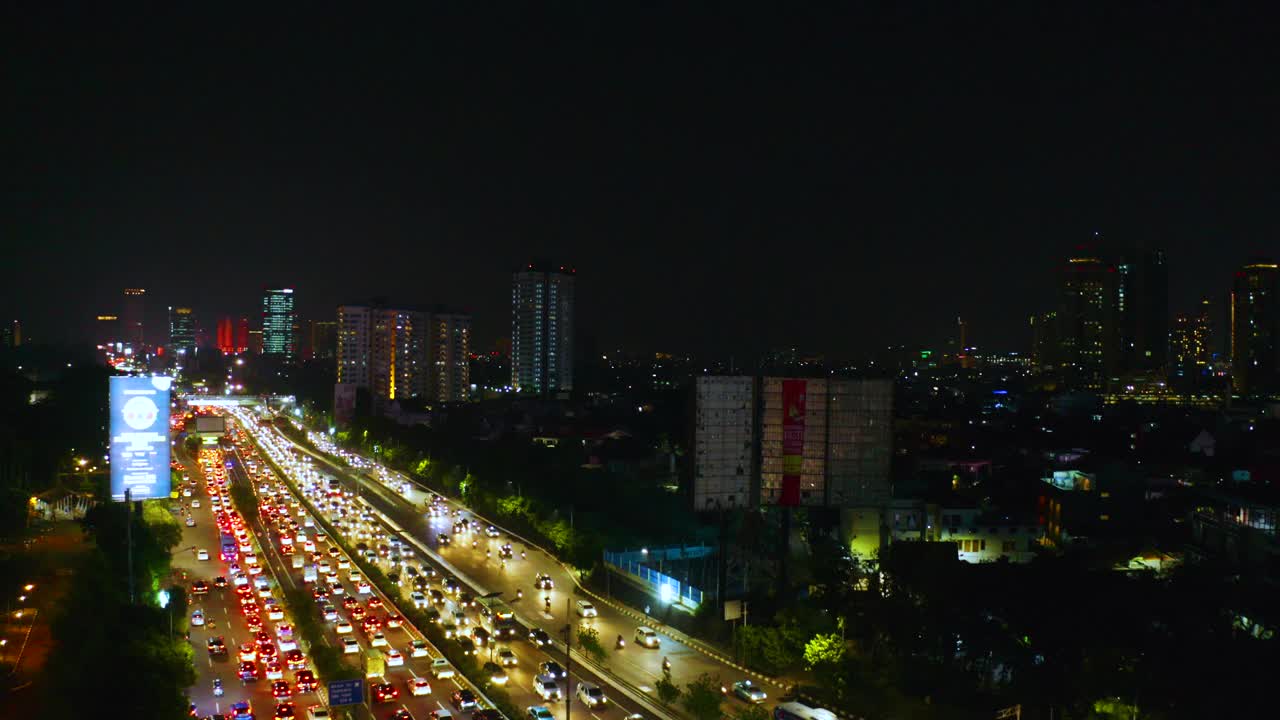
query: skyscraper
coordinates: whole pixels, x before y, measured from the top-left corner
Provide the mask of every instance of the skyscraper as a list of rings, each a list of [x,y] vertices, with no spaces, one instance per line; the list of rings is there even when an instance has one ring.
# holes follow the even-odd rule
[[[232,344],[236,353],[244,353],[249,351],[250,341],[250,334],[249,319],[243,315],[238,321],[235,327],[234,341]]]
[[[554,269],[541,265],[530,264],[525,268],[513,274],[512,303],[512,335],[511,362],[512,386],[518,392],[549,396],[570,392],[573,386],[574,280],[575,270],[561,266]]]
[[[286,362],[292,362],[296,355],[293,329],[295,321],[294,306],[294,290],[290,288],[266,289],[263,297],[262,350],[264,355],[274,356]]]
[[[11,349],[21,347],[23,341],[20,321],[15,319],[9,323],[3,325],[0,329],[0,347],[9,348]]]
[[[169,318],[169,332],[168,349],[175,354],[190,354],[194,352],[196,346],[195,341],[195,326],[193,313],[191,308],[179,307],[175,308],[171,306],[168,308]]]
[[[337,352],[337,322],[312,320],[308,323],[307,342],[307,360],[334,360]]]
[[[1089,388],[1102,388],[1108,373],[1109,360],[1114,356],[1116,334],[1114,329],[1116,304],[1113,300],[1117,296],[1115,267],[1104,262],[1085,248],[1079,248],[1060,269],[1058,321],[1059,363],[1067,377]]]
[[[1135,373],[1159,371],[1165,368],[1168,362],[1169,323],[1168,294],[1168,271],[1165,253],[1158,249],[1139,249],[1125,252],[1116,266],[1117,280],[1115,303],[1117,356],[1112,370],[1122,373]]]
[[[1053,371],[1057,369],[1059,352],[1058,321],[1057,312],[1051,311],[1030,316],[1030,325],[1032,329],[1032,367],[1036,372]]]
[[[123,336],[119,340],[132,345],[136,353],[140,352],[143,346],[145,335],[144,329],[146,290],[141,288],[125,288],[124,293],[125,298],[122,316]]]
[[[470,398],[470,338],[471,316],[467,314],[438,312],[430,314],[429,381],[429,393],[434,400],[441,402],[464,402]]]
[[[1272,260],[1259,258],[1250,261],[1236,273],[1231,294],[1230,321],[1230,349],[1232,368],[1232,383],[1236,392],[1245,396],[1266,396],[1280,391],[1277,344],[1280,340],[1280,312],[1277,281],[1280,276],[1279,266]]]
[[[1180,385],[1193,386],[1204,380],[1210,373],[1214,350],[1211,315],[1212,303],[1207,299],[1202,299],[1194,312],[1179,314],[1174,318],[1170,337],[1170,372],[1171,380]]]

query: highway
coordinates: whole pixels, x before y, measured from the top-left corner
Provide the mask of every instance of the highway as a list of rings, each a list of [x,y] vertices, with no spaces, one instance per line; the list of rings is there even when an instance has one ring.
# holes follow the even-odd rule
[[[480,531],[455,538],[450,545],[440,545],[440,535],[455,536],[454,525],[458,518],[479,520],[460,504],[448,503],[449,512],[435,517],[424,511],[434,495],[398,474],[383,470],[390,483],[334,466],[327,459],[296,444],[275,429],[260,426],[278,442],[285,442],[297,452],[315,458],[315,463],[359,493],[361,498],[419,542],[433,560],[472,588],[474,593],[502,592],[516,610],[520,623],[554,634],[564,627],[567,612],[571,621],[595,626],[608,656],[603,664],[611,687],[623,686],[653,699],[655,682],[661,677],[663,657],[670,660],[673,681],[681,687],[706,672],[719,677],[725,685],[751,676],[715,657],[658,630],[660,648],[646,649],[635,644],[637,627],[643,623],[607,602],[592,602],[598,615],[586,620],[570,609],[578,599],[591,599],[576,588],[572,575],[552,556],[527,546],[500,527],[496,538],[487,536],[488,524],[480,520]],[[771,708],[782,691],[776,685],[753,678],[770,697],[766,702]],[[535,588],[535,576],[549,576],[555,587],[549,591]],[[510,542],[514,553],[504,566],[499,558],[499,547]],[[730,696],[724,705],[729,712],[742,702]],[[618,634],[627,642],[622,650],[614,646]],[[523,600],[515,600],[517,590],[523,591]],[[550,597],[550,613],[543,598]]]
[[[429,672],[432,659],[441,655],[437,648],[429,648],[429,655],[414,657],[411,641],[427,641],[421,632],[405,621],[400,628],[382,628],[388,643],[381,651],[396,648],[404,658],[404,665],[386,667],[384,680],[399,690],[399,698],[381,706],[388,714],[402,708],[417,718],[432,717],[432,712],[451,711],[455,717],[470,716],[471,707],[464,712],[449,699],[454,691],[465,687],[482,694],[459,676],[438,681]],[[342,594],[328,598],[339,617],[324,623],[326,631],[325,641],[339,648],[346,639],[354,639],[362,656],[370,650],[371,638],[354,618],[356,603],[348,598],[357,595],[361,609],[366,609],[371,594],[383,604],[381,611],[367,610],[370,615],[383,615],[398,604],[409,604],[408,589],[399,589],[395,597],[386,596],[381,588],[370,588],[370,595],[359,595],[357,584],[351,581],[350,559],[334,546],[321,544],[317,548],[342,587]],[[506,646],[515,653],[516,666],[504,668],[508,679],[504,687],[517,707],[545,706],[555,718],[565,717],[565,701],[547,701],[533,692],[534,678],[538,665],[549,658],[522,640]],[[282,554],[278,534],[260,523],[253,528],[264,548],[266,562],[288,587],[309,587],[303,581],[303,569],[293,568],[292,556]],[[245,460],[256,460],[238,451],[235,471],[236,482],[252,482],[263,497],[287,495],[290,505],[301,500],[258,461],[256,478],[250,479]],[[338,524],[356,513],[355,499],[339,500],[325,496],[308,496],[309,505],[289,510],[303,516],[322,501],[334,506],[320,508],[328,522]],[[585,718],[588,714],[596,720],[619,720],[637,711],[623,698],[612,697],[604,706],[590,709],[575,699],[575,716]],[[441,610],[447,617],[456,612],[473,627],[478,621],[474,610],[459,607],[458,596],[451,596]],[[410,682],[424,677],[431,687],[431,695],[415,697],[409,693]],[[499,648],[491,644],[487,650],[481,649],[481,662],[496,658]],[[340,635],[337,630],[343,620],[351,621],[352,629]],[[289,459],[282,456],[274,458],[288,472]],[[377,524],[371,521],[360,526],[371,529]],[[573,697],[566,688],[561,687],[563,695]],[[317,602],[316,612],[321,613],[321,605]],[[270,446],[259,446],[270,453]],[[391,528],[379,528],[384,532],[391,532]]]

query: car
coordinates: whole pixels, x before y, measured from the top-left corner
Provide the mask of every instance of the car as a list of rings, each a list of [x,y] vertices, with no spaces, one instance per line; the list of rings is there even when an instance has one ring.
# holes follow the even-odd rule
[[[292,690],[289,684],[285,681],[282,680],[272,681],[271,691],[274,698],[282,699],[291,697],[292,693]]]
[[[366,617],[366,612],[363,607],[357,606],[351,609],[350,614],[351,621],[360,622]]]
[[[190,622],[192,626],[201,626],[205,625],[205,617],[202,609],[197,609],[192,612]]]
[[[253,720],[254,716],[249,701],[240,701],[232,704],[229,709],[230,713],[229,717],[235,720]]]
[[[330,591],[332,595],[337,596],[342,595],[346,592],[343,587],[340,583],[334,583],[330,584]]]
[[[307,715],[308,720],[331,720],[331,715],[326,707],[319,705],[313,705],[308,708]]]
[[[357,641],[352,637],[344,637],[342,640],[344,654],[354,654],[360,652],[360,647]]]
[[[186,527],[196,527],[196,522],[193,516],[189,516],[185,519],[184,523]]]
[[[418,696],[427,695],[431,693],[431,687],[426,678],[420,677],[413,677],[407,681],[408,688],[411,695]]]
[[[562,699],[561,689],[552,677],[544,675],[539,675],[534,678],[533,685],[533,689],[536,694],[544,700],[550,701]]]
[[[472,713],[469,720],[503,720],[505,716],[502,715],[500,711],[492,708],[480,709]]]
[[[367,582],[361,582],[357,583],[357,594],[371,594],[372,590],[371,585]]]
[[[209,653],[212,656],[225,656],[227,652],[224,639],[220,636],[210,638],[205,642]]]
[[[454,678],[456,673],[454,669],[446,659],[442,658],[436,658],[431,661],[430,668],[432,676],[438,680],[441,679]]]
[[[371,611],[381,609],[383,608],[383,603],[379,598],[375,597],[371,597],[367,602],[366,606],[367,610]]]
[[[227,579],[223,576],[216,576],[213,582],[213,586],[219,589],[226,588],[228,584]]]
[[[579,616],[585,618],[593,618],[598,616],[598,612],[592,603],[584,600],[580,600],[576,602],[576,611]]]
[[[476,653],[476,646],[469,636],[462,635],[458,635],[456,639],[464,655],[472,655]]]
[[[259,671],[255,662],[249,661],[242,661],[239,666],[238,673],[239,678],[246,681],[258,679]]]
[[[744,679],[733,683],[731,690],[733,695],[742,700],[748,703],[755,704],[763,703],[767,698],[767,693],[748,679]]]
[[[291,702],[282,702],[277,704],[274,714],[274,718],[281,720],[296,717],[296,706]]]
[[[534,584],[537,589],[544,590],[554,589],[554,582],[550,576],[546,574],[540,573],[535,576]]]
[[[388,648],[384,654],[385,661],[387,666],[403,666],[405,663],[405,657],[401,652],[393,648]]]
[[[353,632],[353,627],[351,623],[344,619],[339,619],[335,626],[335,631],[339,634],[345,634]]]
[[[292,636],[285,637],[283,636],[278,639],[278,646],[280,650],[286,652],[298,649],[297,640]]]
[[[191,508],[201,508],[201,503],[198,498],[192,498],[191,503]]]
[[[423,657],[428,655],[426,640],[412,640],[409,649],[409,653],[411,657]]]
[[[471,632],[471,639],[478,647],[484,647],[488,645],[490,640],[490,633],[485,629],[481,627],[474,627]]]
[[[284,610],[276,603],[271,603],[266,606],[268,620],[273,621],[283,620],[284,616]]]
[[[441,623],[441,628],[446,639],[451,639],[459,634],[457,626],[450,620],[445,619]]]
[[[452,692],[451,699],[454,705],[460,710],[477,709],[477,703],[474,695],[470,690],[464,689],[459,689]]]
[[[396,710],[389,716],[389,720],[414,720],[414,717],[408,709],[403,707]]]
[[[591,708],[598,708],[602,707],[607,703],[607,699],[601,688],[589,682],[583,681],[578,684],[576,695],[585,705]]]
[[[257,656],[257,652],[254,646],[248,642],[240,646],[239,650],[238,657],[241,662],[251,662],[256,660]]]
[[[403,620],[399,614],[388,614],[385,618],[385,625],[389,628],[402,628]]]
[[[197,561],[209,561],[209,553],[207,549],[198,549],[196,555]]]
[[[461,608],[470,608],[475,606],[475,600],[473,595],[469,592],[464,591],[459,593],[458,598],[458,603]]]
[[[469,624],[469,619],[465,612],[458,610],[452,612],[453,623],[459,627],[463,627]]]
[[[492,683],[498,685],[504,685],[508,682],[508,677],[503,667],[497,663],[491,662],[486,662],[483,667],[483,671]]]
[[[375,632],[370,638],[370,644],[374,647],[384,647],[388,645],[388,642],[384,634],[380,632]]]
[[[258,648],[258,655],[260,660],[270,660],[278,658],[278,652],[276,646],[269,641],[266,643],[260,644]]]
[[[649,648],[658,648],[660,645],[660,640],[658,635],[653,629],[646,626],[639,626],[635,632],[635,642],[639,645]]]
[[[498,529],[490,524],[486,530],[486,535],[491,538],[499,537],[500,533]]]
[[[565,679],[567,675],[566,669],[554,661],[545,661],[539,664],[538,675],[547,675],[557,680]]]
[[[399,691],[392,685],[386,682],[373,684],[371,691],[374,702],[379,703],[389,703],[395,701],[399,696]]]
[[[550,710],[544,706],[531,706],[527,708],[527,720],[554,720],[554,717]]]
[[[544,630],[536,628],[529,631],[529,636],[528,636],[531,643],[538,647],[542,647],[547,646],[550,642],[550,637]]]
[[[500,664],[505,667],[510,667],[515,666],[519,663],[517,657],[511,649],[503,648],[497,652],[497,657]]]
[[[312,670],[298,670],[295,674],[295,692],[300,693],[314,691],[318,688],[318,682]]]
[[[334,622],[338,620],[338,613],[336,608],[331,604],[326,604],[322,609],[322,615],[325,621]]]

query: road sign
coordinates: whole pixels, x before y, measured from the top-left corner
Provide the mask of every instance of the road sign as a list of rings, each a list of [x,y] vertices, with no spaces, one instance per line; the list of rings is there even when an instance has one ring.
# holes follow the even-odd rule
[[[336,706],[363,704],[363,680],[355,679],[353,680],[346,680],[332,681],[328,683],[329,706]]]

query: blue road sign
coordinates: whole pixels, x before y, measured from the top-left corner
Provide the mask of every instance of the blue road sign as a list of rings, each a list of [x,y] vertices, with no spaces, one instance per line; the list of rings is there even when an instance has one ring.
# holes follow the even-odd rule
[[[353,680],[346,680],[330,681],[328,684],[329,706],[335,706],[363,704],[363,687],[364,681],[360,679]]]

